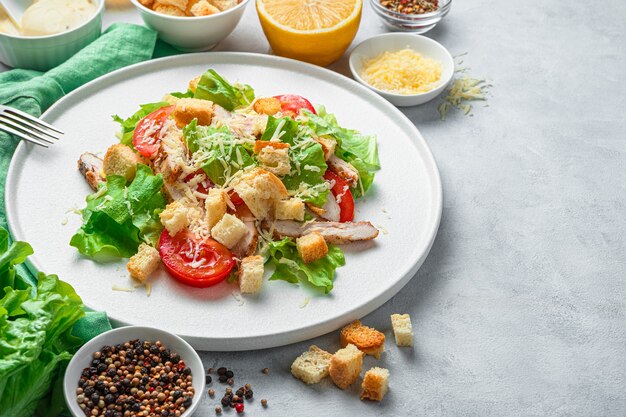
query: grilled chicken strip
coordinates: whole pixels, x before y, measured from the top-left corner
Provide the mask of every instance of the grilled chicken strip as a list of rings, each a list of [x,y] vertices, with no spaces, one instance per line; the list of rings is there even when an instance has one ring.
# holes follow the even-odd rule
[[[347,181],[350,187],[356,187],[358,183],[359,179],[359,174],[355,167],[349,163],[341,159],[334,155],[332,155],[327,162],[331,171],[332,171],[342,178]]]
[[[328,243],[339,244],[343,244],[351,242],[371,240],[377,237],[380,232],[369,222],[344,222],[346,223],[317,221],[306,223],[302,223],[289,220],[278,220],[273,223],[273,231],[275,236],[279,238],[286,237],[297,238],[312,232],[320,233]],[[269,225],[264,223],[264,227]]]
[[[320,208],[308,203],[306,203],[308,209],[320,218],[330,221],[338,222],[340,219],[341,210],[334,195],[332,193],[328,193],[326,200],[326,203]]]
[[[264,131],[267,124],[268,116],[266,115],[249,115],[230,112],[218,105],[214,105],[214,113],[212,118],[211,125],[218,128],[225,125],[236,135],[246,138],[254,139],[263,134]]]
[[[242,259],[245,257],[254,255],[256,251],[258,240],[258,232],[254,220],[250,221],[245,221],[244,219],[244,223],[248,230],[246,234],[241,239],[232,250],[233,254],[240,259]]]
[[[103,165],[103,160],[94,154],[87,152],[81,155],[78,161],[78,170],[85,178],[90,187],[96,192],[99,184],[105,181],[101,176]]]

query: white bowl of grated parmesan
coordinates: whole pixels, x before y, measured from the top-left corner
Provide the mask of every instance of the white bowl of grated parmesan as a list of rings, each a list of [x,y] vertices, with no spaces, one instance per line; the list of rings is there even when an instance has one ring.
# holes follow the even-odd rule
[[[452,80],[454,73],[454,61],[447,49],[437,42],[427,37],[412,34],[400,33],[392,33],[376,36],[366,40],[357,46],[350,55],[349,64],[354,79],[376,92],[398,107],[407,107],[423,104],[435,98],[442,93]]]

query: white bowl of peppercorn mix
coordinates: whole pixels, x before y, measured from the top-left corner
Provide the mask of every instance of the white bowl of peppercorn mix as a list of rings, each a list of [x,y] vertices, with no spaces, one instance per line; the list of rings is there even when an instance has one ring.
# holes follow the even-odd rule
[[[447,15],[451,7],[452,0],[370,0],[373,9],[387,27],[393,30],[411,32],[420,34],[429,31]]]
[[[87,342],[74,356],[67,367],[64,378],[64,394],[67,405],[74,417],[96,416],[111,417],[190,417],[198,405],[205,388],[205,372],[199,356],[189,344],[177,336],[155,328],[130,326],[115,329],[102,334]]]

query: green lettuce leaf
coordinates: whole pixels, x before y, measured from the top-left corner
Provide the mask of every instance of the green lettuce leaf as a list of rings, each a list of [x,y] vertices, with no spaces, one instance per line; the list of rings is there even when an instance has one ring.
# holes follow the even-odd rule
[[[140,105],[140,110],[139,110],[127,119],[123,119],[117,115],[112,116],[113,120],[121,125],[122,129],[120,142],[132,148],[133,146],[132,140],[135,129],[139,121],[146,116],[160,108],[171,105],[166,102],[157,102],[155,103],[149,103]]]
[[[322,289],[325,293],[329,293],[333,288],[333,283],[335,275],[335,270],[339,267],[345,265],[345,258],[343,252],[338,246],[330,245],[328,253],[324,258],[305,264],[299,256],[297,250],[296,245],[291,238],[286,238],[280,241],[274,241],[269,244],[269,261],[274,265],[275,270],[269,280],[283,280],[292,283],[298,283],[304,279],[313,286]]]
[[[306,190],[302,195],[297,195],[306,201],[321,207],[326,201],[329,190],[323,177],[327,169],[323,150],[320,144],[312,140],[309,130],[301,126],[298,122],[288,118],[276,118],[270,116],[264,133],[261,140],[268,141],[274,137],[279,137],[281,141],[290,144],[289,154],[291,165],[291,174],[284,176],[282,180],[286,188],[291,191]],[[280,126],[280,132],[276,132]]]
[[[251,104],[255,97],[253,89],[248,85],[231,84],[211,68],[202,75],[200,80],[197,85],[194,97],[200,99],[209,100],[219,105],[228,111],[232,111],[238,108],[247,106]]]
[[[362,134],[356,130],[343,128],[338,123],[335,116],[327,112],[324,106],[319,106],[316,110],[318,115],[305,111],[308,126],[313,129],[318,136],[328,135],[334,137],[338,142],[335,155],[344,160],[350,163],[358,170],[361,180],[361,187],[357,187],[353,188],[353,193],[358,198],[368,191],[372,184],[374,179],[374,171],[381,169],[378,154],[376,137],[372,135],[366,135]]]
[[[51,395],[62,393],[62,378],[64,370],[69,360],[82,343],[82,340],[71,335],[72,326],[84,315],[82,309],[82,302],[71,286],[61,281],[54,275],[39,274],[37,286],[33,286],[29,280],[19,274],[15,266],[23,262],[28,255],[32,254],[32,248],[24,242],[16,242],[8,245],[8,233],[0,227],[0,321],[0,416],[29,417],[36,411],[41,416],[57,416],[65,406],[57,401],[50,401]]]
[[[224,126],[218,129],[210,126],[198,126],[196,118],[183,129],[183,134],[188,146],[196,161],[200,161],[202,168],[213,183],[223,185],[227,178],[237,171],[244,168],[255,164],[254,160],[244,146],[237,142],[237,138],[229,131],[228,127]]]
[[[112,257],[129,257],[135,254],[140,243],[147,242],[153,246],[157,244],[162,228],[159,219],[159,213],[165,208],[166,202],[160,190],[163,185],[163,180],[161,174],[154,175],[149,167],[138,163],[135,179],[127,187],[125,178],[121,176],[109,176],[106,183],[94,194],[87,196],[87,207],[82,210],[83,225],[71,239],[70,244],[78,249],[81,254],[102,260]]]

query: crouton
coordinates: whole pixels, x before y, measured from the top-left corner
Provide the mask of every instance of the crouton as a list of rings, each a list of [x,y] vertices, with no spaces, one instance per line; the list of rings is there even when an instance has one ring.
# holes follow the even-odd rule
[[[408,314],[399,315],[401,314],[392,314],[391,319],[395,340],[397,346],[413,346],[413,336],[411,320]]]
[[[333,155],[334,155],[337,143],[336,139],[330,136],[324,135],[326,136],[321,136],[316,138],[316,140],[322,147],[324,154],[325,160],[327,160]]]
[[[224,11],[230,9],[234,7],[238,4],[238,0],[208,0],[213,6],[217,7],[220,11]]]
[[[293,376],[308,384],[316,384],[329,375],[329,368],[332,355],[316,346],[310,346],[308,351],[302,353],[299,357],[295,359],[291,366],[291,372]]]
[[[165,15],[176,16],[186,16],[185,12],[184,11],[173,6],[160,4],[161,3],[155,3],[153,9],[155,12],[160,13]]]
[[[192,207],[183,200],[176,200],[166,206],[165,210],[160,215],[161,223],[172,237],[185,228],[189,226],[194,219],[198,216],[200,212],[197,207]]]
[[[389,372],[387,369],[377,367],[373,367],[365,373],[361,387],[360,400],[368,399],[374,401],[382,401],[388,390]]]
[[[224,215],[227,209],[227,195],[225,191],[221,189],[213,188],[208,190],[208,195],[205,201],[206,214],[207,224],[210,231]]]
[[[362,325],[359,320],[355,320],[354,322],[344,327],[340,333],[340,338],[341,346],[344,347],[349,344],[353,344],[360,350],[366,354],[373,356],[378,359],[384,350],[385,337],[384,334],[375,329]]]
[[[322,258],[328,254],[328,247],[325,240],[322,235],[316,232],[313,232],[296,239],[297,250],[304,263],[306,264]]]
[[[263,282],[264,266],[264,262],[263,257],[256,255],[258,256],[249,256],[242,259],[239,268],[239,282],[241,293],[256,293],[260,291]]]
[[[142,162],[142,158],[129,147],[123,144],[115,144],[108,149],[103,160],[103,171],[106,176],[111,175],[117,175],[124,176],[129,181],[134,178],[136,171],[136,165]]]
[[[363,357],[364,354],[355,346],[349,343],[346,347],[339,350],[331,357],[329,369],[329,374],[333,382],[341,389],[346,389],[357,380],[361,372]]]
[[[277,114],[281,109],[281,104],[279,100],[273,97],[269,97],[265,98],[260,98],[256,100],[253,107],[256,112],[260,114],[273,115]]]
[[[265,147],[271,147],[277,149],[286,149],[290,147],[288,143],[276,141],[267,141],[257,140],[255,142],[253,150],[255,154],[259,154]]]
[[[259,168],[255,168],[243,174],[233,181],[233,188],[245,203],[256,219],[263,220],[269,218],[273,213],[276,202],[290,197],[282,181],[272,173]]]
[[[155,6],[159,5],[162,6],[169,6],[174,7],[182,11],[186,11],[187,7],[188,0],[154,0],[155,2]]]
[[[166,102],[171,105],[175,105],[180,99],[170,94],[166,94],[162,99],[162,101]]]
[[[158,251],[154,248],[142,242],[139,247],[137,254],[132,256],[127,264],[127,269],[132,277],[143,283],[157,268],[159,266],[161,259]]]
[[[188,89],[194,93],[195,93],[198,84],[201,78],[200,76],[191,80],[188,85]]]
[[[206,100],[191,98],[182,98],[176,102],[175,107],[172,113],[178,127],[182,128],[189,124],[193,119],[197,119],[199,125],[205,126],[210,125],[213,113],[212,102]]]
[[[138,0],[139,2],[139,3],[148,8],[152,8],[153,4],[154,4],[154,0]]]
[[[205,0],[201,0],[192,5],[189,10],[190,14],[194,16],[207,16],[215,14],[220,12],[220,9],[214,6]]]
[[[247,232],[247,227],[240,219],[233,215],[229,214],[225,214],[215,226],[211,230],[211,236],[220,243],[230,249],[232,249]]]
[[[278,176],[284,176],[290,173],[291,169],[291,165],[289,157],[288,149],[278,149],[271,147],[264,147],[257,156],[257,158],[262,168]]]
[[[275,206],[275,213],[274,218],[280,220],[292,220],[303,221],[305,212],[305,204],[301,199],[297,198],[290,198],[292,199],[278,201]]]

